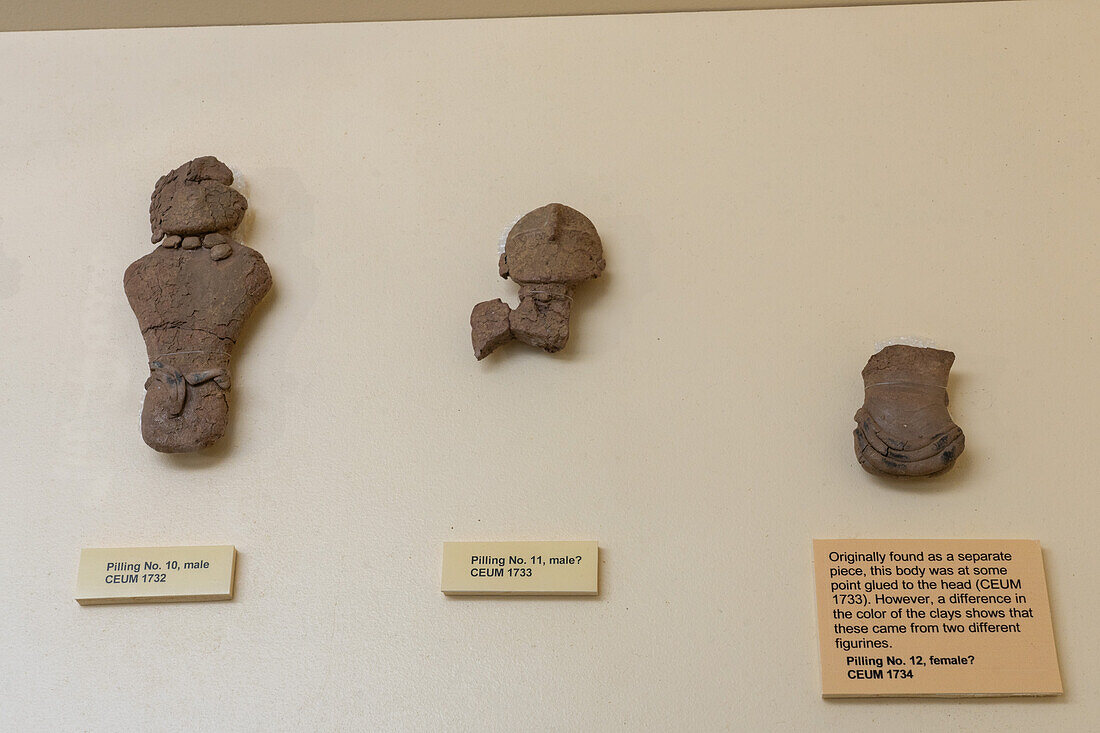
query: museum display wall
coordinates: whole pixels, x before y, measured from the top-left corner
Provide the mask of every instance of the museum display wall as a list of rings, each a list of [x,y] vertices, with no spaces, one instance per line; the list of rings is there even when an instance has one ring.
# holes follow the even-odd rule
[[[517,730],[1084,730],[1100,716],[1095,529],[1100,505],[1091,457],[1097,440],[1100,190],[1099,5],[1075,0],[637,16],[0,34],[0,331],[2,338],[0,570],[0,727],[24,730],[271,730],[314,729]],[[813,537],[1022,538],[1042,541],[1065,695],[1049,699],[822,701],[810,543]],[[167,455],[148,449],[139,429],[147,351],[121,282],[127,265],[150,252],[148,196],[162,174],[202,154],[227,162],[250,208],[236,237],[266,259],[274,283],[238,338],[226,436],[202,452]],[[576,208],[597,226],[607,268],[573,294],[568,346],[553,355],[517,343],[477,361],[471,353],[471,305],[493,298],[516,304],[517,285],[497,275],[501,239],[519,216],[554,201]],[[930,478],[879,477],[861,469],[852,439],[868,357],[893,341],[951,351],[950,415],[967,440],[951,470]],[[234,544],[238,550],[236,599],[215,603],[80,607],[72,598],[81,547]],[[555,599],[448,598],[439,592],[443,541],[599,540],[599,596]]]

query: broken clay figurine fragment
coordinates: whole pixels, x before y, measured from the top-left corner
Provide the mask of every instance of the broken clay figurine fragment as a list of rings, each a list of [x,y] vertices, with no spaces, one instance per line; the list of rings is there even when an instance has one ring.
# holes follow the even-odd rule
[[[862,372],[865,388],[865,402],[855,415],[855,451],[860,464],[870,473],[897,476],[929,476],[949,469],[964,449],[964,434],[949,415],[947,385],[949,372],[955,357],[951,351],[891,344],[872,356]]]
[[[569,322],[573,294],[578,283],[598,277],[605,267],[600,237],[590,220],[580,212],[559,203],[553,203],[525,214],[509,231],[499,262],[499,272],[502,278],[510,278],[519,284],[520,303],[514,310],[499,299],[478,303],[471,314],[472,342],[476,358],[480,360],[502,345],[514,339],[554,354],[564,347],[569,335]]]
[[[242,220],[248,203],[242,194],[230,187],[234,179],[230,169],[211,155],[192,160],[158,179],[149,205],[153,242],[161,245],[129,266],[123,278],[126,295],[139,323],[146,344],[150,370],[141,417],[141,432],[146,444],[158,451],[171,453],[195,451],[213,444],[224,434],[228,420],[231,351],[248,316],[271,288],[272,278],[261,254],[230,237]]]

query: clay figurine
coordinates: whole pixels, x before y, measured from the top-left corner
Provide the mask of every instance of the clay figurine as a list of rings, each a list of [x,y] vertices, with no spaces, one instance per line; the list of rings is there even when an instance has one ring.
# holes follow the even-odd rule
[[[865,402],[855,415],[855,453],[864,469],[873,474],[915,477],[936,474],[949,469],[964,449],[964,432],[953,422],[948,410],[947,380],[955,355],[948,351],[904,345],[890,345],[872,356],[862,372],[865,388]]]
[[[172,453],[195,451],[213,444],[226,432],[231,352],[248,316],[271,288],[272,278],[262,255],[230,237],[243,219],[248,203],[242,194],[230,187],[234,176],[228,167],[211,155],[194,159],[160,178],[151,197],[150,214],[153,241],[162,245],[130,265],[124,274],[124,288],[146,342],[150,370],[141,417],[141,432],[146,444],[158,451]]]
[[[559,203],[553,203],[525,214],[509,231],[499,262],[499,273],[502,278],[510,278],[519,284],[520,303],[514,310],[499,299],[478,303],[471,314],[472,342],[476,359],[481,360],[501,345],[515,339],[553,354],[563,348],[568,340],[572,297],[578,283],[598,277],[605,267],[600,237],[590,220],[578,211]]]

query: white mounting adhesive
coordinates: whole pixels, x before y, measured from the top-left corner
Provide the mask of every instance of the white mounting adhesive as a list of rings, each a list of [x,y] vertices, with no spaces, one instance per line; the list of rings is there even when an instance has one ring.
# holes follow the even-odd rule
[[[904,345],[925,348],[937,348],[934,340],[929,338],[913,337],[898,337],[896,338],[875,342],[875,354],[887,346],[896,345]]]
[[[498,242],[498,255],[502,255],[505,253],[507,238],[512,228],[516,225],[523,215],[520,215],[515,218],[503,231],[500,236]]]

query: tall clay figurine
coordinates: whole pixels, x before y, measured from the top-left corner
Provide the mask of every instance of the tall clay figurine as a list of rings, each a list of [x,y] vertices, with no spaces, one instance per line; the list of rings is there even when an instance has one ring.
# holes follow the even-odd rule
[[[916,477],[936,474],[950,469],[965,447],[964,434],[948,412],[947,377],[956,356],[951,351],[891,344],[872,356],[862,372],[865,388],[865,403],[855,414],[857,426],[854,432],[856,457],[864,469],[873,474]]]
[[[472,342],[476,358],[480,360],[502,345],[514,339],[552,353],[561,350],[567,342],[573,293],[580,282],[598,277],[605,267],[600,237],[590,220],[578,211],[559,203],[553,203],[525,214],[509,231],[499,262],[499,272],[502,278],[510,278],[519,284],[520,305],[514,310],[499,299],[478,303],[471,314]]]
[[[130,265],[124,275],[124,288],[146,342],[150,370],[141,417],[141,432],[146,444],[158,451],[172,453],[195,451],[214,444],[224,433],[227,426],[231,352],[248,316],[272,287],[270,271],[261,254],[230,237],[242,220],[248,203],[242,194],[230,187],[234,176],[228,167],[212,156],[193,159],[158,180],[149,206],[153,242],[162,245]]]

